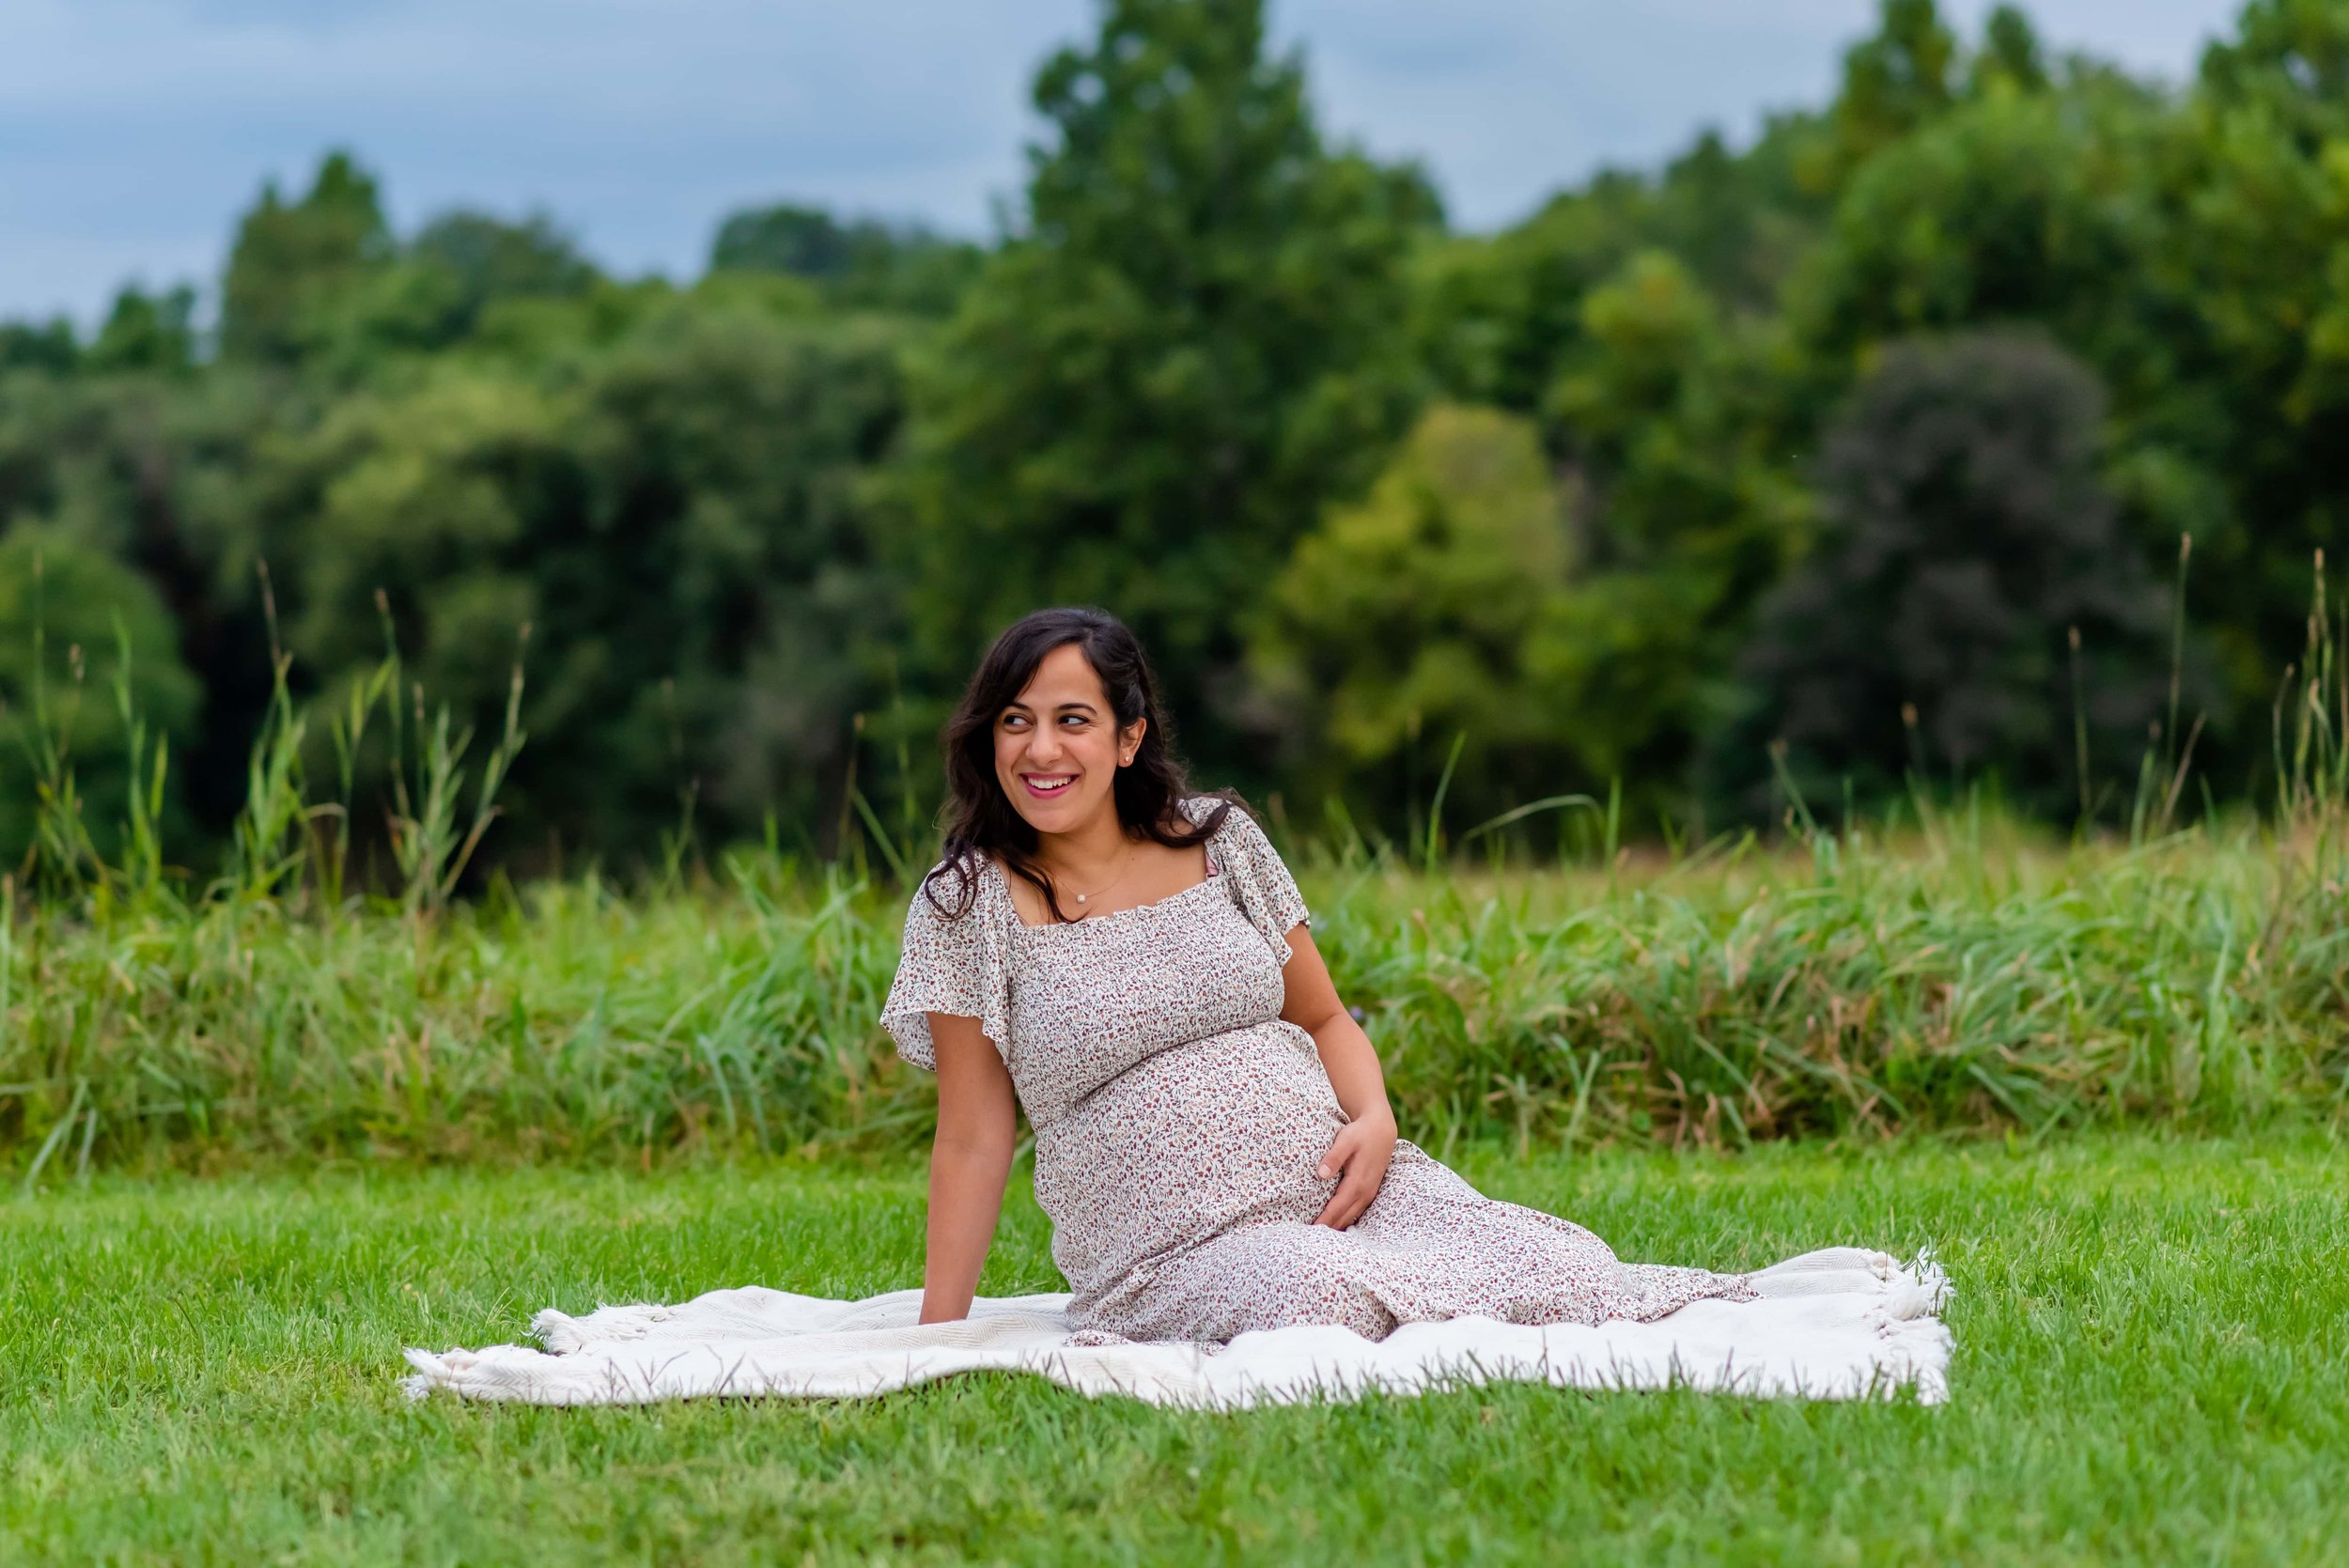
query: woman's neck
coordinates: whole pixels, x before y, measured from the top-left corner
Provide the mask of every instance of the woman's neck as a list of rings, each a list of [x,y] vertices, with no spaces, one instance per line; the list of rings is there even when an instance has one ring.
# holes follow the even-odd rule
[[[1112,807],[1107,807],[1082,826],[1061,833],[1038,834],[1037,860],[1051,873],[1081,882],[1093,874],[1109,870],[1128,854],[1132,841]]]

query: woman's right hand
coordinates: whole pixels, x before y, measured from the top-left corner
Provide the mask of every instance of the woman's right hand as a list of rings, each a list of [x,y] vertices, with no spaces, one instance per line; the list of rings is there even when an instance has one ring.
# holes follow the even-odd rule
[[[1379,1192],[1398,1141],[1397,1126],[1392,1112],[1382,1104],[1361,1119],[1351,1120],[1340,1130],[1315,1172],[1318,1179],[1339,1178],[1339,1182],[1315,1223],[1342,1230],[1350,1226],[1368,1209]]]

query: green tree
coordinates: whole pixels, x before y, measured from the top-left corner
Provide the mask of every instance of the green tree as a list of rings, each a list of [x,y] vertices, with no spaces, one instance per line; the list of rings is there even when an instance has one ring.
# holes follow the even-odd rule
[[[35,370],[55,375],[69,374],[79,366],[81,352],[79,339],[70,320],[58,316],[40,325],[26,321],[0,321],[0,374],[20,370]]]
[[[314,339],[306,363],[332,380],[353,384],[378,378],[422,356],[468,343],[502,306],[538,303],[567,303],[603,290],[605,282],[563,232],[540,215],[514,224],[487,214],[459,210],[435,217],[382,265],[370,269],[326,303],[313,318]]]
[[[132,786],[128,733],[118,706],[116,683],[126,679],[133,712],[150,735],[141,784],[149,785],[157,741],[176,751],[195,725],[201,690],[179,660],[172,618],[150,586],[116,560],[58,530],[18,525],[0,540],[0,862],[12,867],[23,860],[33,841],[39,788],[70,783],[81,828],[102,856],[118,852]],[[166,832],[177,852],[189,847],[177,778],[166,767],[164,798]],[[126,671],[120,661],[125,638],[132,657]]]
[[[1455,735],[1466,737],[1455,799],[1474,810],[1554,782],[1563,726],[1527,687],[1524,644],[1548,600],[1565,587],[1570,561],[1565,516],[1532,422],[1495,410],[1439,404],[1427,410],[1361,503],[1334,507],[1302,541],[1274,584],[1252,652],[1261,698],[1291,743],[1287,759],[1299,782],[1332,795],[1353,783],[1376,811],[1390,816],[1433,784],[1433,767]]]
[[[1907,339],[2014,329],[2059,343],[2102,387],[2092,512],[2166,575],[2180,532],[2194,536],[2190,614],[2223,677],[2199,754],[2234,789],[2264,753],[2268,692],[2302,642],[2310,550],[2349,546],[2349,0],[2256,0],[2179,90],[2046,48],[2019,8],[1998,7],[1969,41],[1927,0],[1888,0],[1829,101],[1773,116],[1749,144],[1705,134],[1659,169],[1602,171],[1497,234],[1445,236],[1423,181],[1323,142],[1307,112],[1301,62],[1266,55],[1257,0],[1118,0],[1036,79],[1047,129],[1013,232],[990,252],[901,225],[785,205],[734,213],[693,285],[602,276],[552,220],[458,211],[395,236],[371,177],[337,154],[291,199],[271,189],[239,225],[214,353],[181,292],[126,288],[94,336],[61,321],[0,323],[0,526],[69,542],[152,586],[204,691],[205,722],[179,753],[194,815],[216,827],[233,808],[269,670],[256,563],[268,559],[304,678],[332,689],[376,658],[378,586],[425,684],[492,724],[520,624],[535,625],[521,814],[500,841],[640,848],[692,790],[708,824],[837,821],[855,716],[876,726],[922,726],[1000,622],[1041,601],[1094,599],[1130,615],[1155,645],[1201,761],[1236,783],[1350,789],[1384,813],[1425,792],[1449,724],[1478,747],[1457,805],[1624,781],[1634,805],[1677,811],[1703,735],[1718,763],[1741,715],[1736,650],[1757,646],[1756,608],[1810,546],[1823,493],[1836,530],[1796,581],[1814,582],[1859,516],[1816,455]],[[2067,804],[2042,735],[2002,722],[1920,741]],[[1473,476],[1530,438],[1563,542],[1547,555],[1494,520],[1514,515]],[[2092,692],[2133,691],[2135,646],[2112,630],[2091,636]],[[1982,400],[1926,377],[1952,429],[1990,429]],[[1361,636],[1309,601],[1316,572],[1381,630]],[[1906,751],[1819,750],[1888,782]],[[1770,621],[1788,659],[1806,628]],[[1523,581],[1474,588],[1513,559]],[[908,712],[891,696],[901,643]]]
[[[220,340],[224,355],[272,364],[295,364],[331,334],[333,317],[349,293],[391,259],[395,243],[381,209],[376,180],[345,153],[336,152],[324,159],[308,193],[296,202],[285,202],[273,181],[265,186],[258,205],[241,221],[223,284]]]
[[[1968,105],[1879,153],[1855,175],[1802,278],[1795,305],[1797,329],[1833,374],[1858,370],[1874,345],[1900,334],[2002,323],[2036,325],[2122,372],[2123,357],[2153,351],[2148,339],[2167,314],[2147,263],[2160,240],[2135,124],[2106,129],[2076,109],[2048,100],[2000,98]]]
[[[1563,357],[1582,342],[1584,300],[1641,249],[1653,217],[1654,199],[1642,182],[1626,175],[1601,175],[1585,189],[1560,194],[1526,223],[1493,236],[1457,236],[1424,247],[1415,272],[1412,322],[1415,353],[1448,396],[1528,412],[1537,411]]]
[[[2095,762],[2126,777],[2164,692],[2165,596],[2123,529],[2099,469],[2103,394],[2090,369],[2042,338],[1977,334],[1893,345],[1830,430],[1820,472],[1828,524],[1818,549],[1771,598],[1740,664],[1747,704],[1714,753],[1712,774],[1735,810],[1766,811],[1774,795],[1765,745],[1782,740],[1789,770],[1814,803],[1835,800],[1844,780],[1867,801],[1898,792],[1912,767],[1931,777],[1999,772],[2018,802],[2056,815],[2080,798],[2067,634],[2077,628],[2087,663],[2084,713]]]
[[[429,220],[408,243],[404,253],[412,259],[444,269],[460,282],[464,299],[474,313],[495,299],[575,296],[584,291],[599,276],[596,267],[580,253],[575,239],[544,214],[536,213],[515,223],[480,211],[456,208]]]
[[[1759,598],[1806,542],[1811,506],[1798,482],[1775,460],[1770,338],[1724,323],[1715,303],[1676,259],[1650,251],[1584,301],[1582,342],[1567,358],[1547,401],[1554,444],[1564,459],[1580,560],[1571,590],[1551,602],[1528,648],[1527,662],[1577,762],[1576,784],[1595,787],[1620,779],[1643,811],[1681,809],[1700,730]]]
[[[1996,6],[1985,22],[1983,44],[1972,62],[1970,90],[1976,97],[2006,93],[2031,93],[2046,90],[2051,81],[2038,33],[2023,11],[2011,5]]]
[[[1958,98],[1960,52],[1957,39],[1940,16],[1936,0],[1880,0],[1879,30],[1846,52],[1841,92],[1828,118],[1828,137],[1822,145],[1811,177],[1822,187],[1831,187],[1878,151],[1907,137],[1952,107]]]
[[[108,318],[85,355],[84,365],[94,371],[135,371],[185,372],[193,366],[197,349],[194,320],[195,295],[192,287],[182,285],[157,297],[133,287],[119,291]]]
[[[642,541],[615,581],[609,542],[575,538],[541,578],[580,600],[580,617],[597,616],[615,656],[603,678],[630,700],[600,705],[568,753],[583,768],[599,751],[635,758],[631,795],[605,792],[636,812],[633,836],[591,823],[586,842],[643,842],[655,810],[673,816],[680,785],[693,790],[716,831],[751,831],[772,811],[786,831],[829,846],[841,814],[857,713],[880,713],[892,700],[901,584],[875,561],[870,489],[903,420],[905,327],[883,318],[786,323],[719,309],[659,323],[604,365],[588,385],[581,429],[592,526],[604,536]],[[868,760],[862,789],[886,802],[898,783]],[[549,754],[547,779],[561,780],[562,754]]]
[[[2349,553],[2349,5],[2338,0],[2256,0],[2244,8],[2235,35],[2207,51],[2199,81],[2158,160],[2166,239],[2154,268],[2173,310],[2165,339],[2170,357],[2160,411],[2173,445],[2186,452],[2220,502],[2196,534],[2194,613],[2212,622],[2234,704],[2248,721],[2235,747],[2242,777],[2265,760],[2267,701],[2280,668],[2302,653],[2312,551],[2323,548],[2336,563]]]
[[[957,681],[997,626],[1042,603],[1091,600],[1128,617],[1152,648],[1192,750],[1220,770],[1240,767],[1241,628],[1293,543],[1328,504],[1364,484],[1415,402],[1415,382],[1400,334],[1408,253],[1437,210],[1420,177],[1325,147],[1309,113],[1299,61],[1265,57],[1261,0],[1110,0],[1094,43],[1054,55],[1036,79],[1035,104],[1053,128],[1050,145],[1034,150],[1024,229],[992,258],[939,344],[916,361],[905,536],[916,582],[910,607],[933,681]]]
[[[272,562],[288,642],[309,679],[332,691],[365,675],[383,652],[375,597],[387,604],[410,677],[485,736],[494,734],[516,658],[527,662],[523,723],[533,738],[511,775],[509,849],[537,862],[554,836],[575,852],[648,853],[692,796],[703,825],[718,833],[754,831],[770,808],[793,830],[835,819],[853,715],[885,702],[891,603],[872,577],[863,491],[899,420],[901,333],[887,321],[782,318],[723,298],[674,300],[613,346],[551,368],[470,360],[440,364],[414,384],[343,396],[312,433],[269,449],[236,553]]]
[[[850,306],[936,316],[951,312],[979,270],[983,256],[978,246],[942,238],[919,225],[892,224],[867,219],[844,223],[821,209],[785,204],[737,211],[723,221],[713,243],[709,265],[712,272],[774,272],[817,282],[830,300]]]
[[[228,562],[221,547],[248,524],[269,468],[258,454],[306,419],[307,399],[285,396],[280,377],[245,366],[201,363],[178,370],[115,369],[66,378],[0,377],[0,527],[39,527],[133,570],[152,588],[171,614],[179,655],[203,686],[205,721],[175,753],[174,768],[198,829],[221,829],[242,799],[248,742],[270,687],[268,654],[250,553]],[[201,843],[182,846],[191,865],[204,862]]]
[[[857,234],[828,211],[790,203],[737,211],[723,220],[714,240],[708,266],[714,271],[770,271],[813,279],[834,279],[846,274],[856,262]]]
[[[1757,318],[1777,312],[1781,291],[1809,251],[1829,208],[1802,185],[1797,165],[1818,129],[1810,117],[1793,114],[1775,118],[1752,147],[1735,153],[1712,131],[1654,178],[1608,170],[1581,188],[1559,194],[1525,223],[1492,236],[1456,236],[1424,249],[1416,271],[1411,332],[1416,353],[1449,396],[1537,412],[1566,360],[1587,349],[1585,301],[1643,253],[1668,255],[1731,315]]]

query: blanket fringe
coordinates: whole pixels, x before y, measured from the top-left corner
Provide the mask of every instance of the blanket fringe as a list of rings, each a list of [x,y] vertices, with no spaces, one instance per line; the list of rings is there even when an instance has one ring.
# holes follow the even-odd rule
[[[1888,1284],[1886,1311],[1890,1318],[1907,1320],[1937,1315],[1952,1290],[1946,1271],[1935,1256],[1932,1245],[1921,1246],[1908,1264],[1900,1267]]]
[[[580,1319],[552,1309],[542,1310],[532,1318],[530,1334],[549,1355],[570,1355],[592,1343],[613,1341],[633,1341],[649,1337],[656,1325],[669,1321],[676,1315],[674,1308],[658,1304],[642,1303],[623,1305],[602,1305],[595,1312],[595,1331],[590,1335]]]

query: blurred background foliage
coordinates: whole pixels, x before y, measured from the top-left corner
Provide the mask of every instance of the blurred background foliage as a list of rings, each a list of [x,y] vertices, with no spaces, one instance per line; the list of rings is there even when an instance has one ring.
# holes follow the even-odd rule
[[[485,859],[521,872],[639,855],[685,826],[705,842],[762,833],[828,852],[846,832],[910,835],[935,804],[929,736],[992,630],[1030,607],[1082,599],[1117,610],[1147,637],[1202,775],[1400,833],[1453,755],[1447,814],[1459,826],[1546,796],[1621,790],[1627,831],[1682,833],[1774,813],[1781,771],[1814,796],[1875,801],[1921,778],[1995,780],[2019,807],[2059,822],[2112,814],[2111,789],[2198,720],[2196,765],[2222,796],[2261,788],[2276,680],[2306,644],[2311,551],[2349,545],[2349,0],[2253,0],[2182,85],[2047,52],[2016,8],[1961,38],[1929,0],[1887,0],[1829,102],[1775,116],[1747,147],[1707,134],[1661,170],[1602,172],[1500,233],[1455,233],[1423,175],[1329,142],[1314,124],[1303,60],[1267,53],[1261,0],[1106,0],[1097,33],[1044,64],[1026,198],[988,245],[789,204],[724,215],[699,280],[611,277],[552,218],[452,211],[397,234],[369,169],[336,151],[303,191],[264,190],[212,290],[124,291],[104,323],[0,322],[0,690],[14,734],[0,775],[35,779],[55,736],[69,738],[92,832],[106,833],[129,787],[119,684],[172,755],[164,811],[175,861],[203,866],[228,842],[283,646],[295,696],[334,707],[399,649],[401,678],[486,736],[497,734],[518,660],[526,735]],[[0,857],[23,855],[32,825],[0,815]]]

